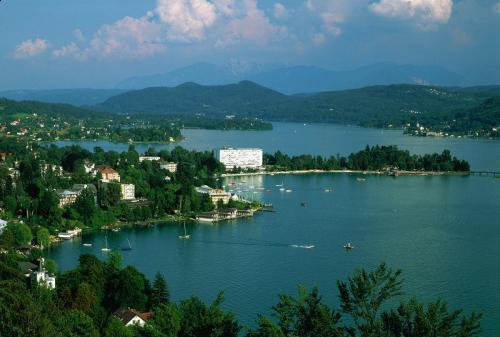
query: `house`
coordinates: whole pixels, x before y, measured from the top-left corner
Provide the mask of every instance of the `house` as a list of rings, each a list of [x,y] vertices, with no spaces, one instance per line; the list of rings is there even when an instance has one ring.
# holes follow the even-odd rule
[[[202,185],[204,186],[197,187],[195,188],[197,193],[201,195],[208,195],[214,205],[217,205],[220,200],[224,204],[226,204],[230,201],[231,197],[231,193],[225,191],[221,189],[216,188],[214,189],[206,185]]]
[[[177,163],[171,162],[161,162],[160,164],[160,168],[168,171],[172,173],[175,173],[177,170]]]
[[[134,200],[135,198],[135,185],[133,184],[120,184],[120,196],[121,200]]]
[[[56,190],[57,195],[58,193],[59,199],[59,208],[63,208],[67,205],[73,204],[76,200],[80,193],[76,191],[70,190]]]
[[[47,172],[51,171],[53,172],[55,176],[62,176],[64,172],[63,167],[59,165],[54,165],[45,163],[41,165],[41,170],[42,174],[47,174]]]
[[[120,177],[119,173],[112,168],[106,165],[99,165],[94,167],[94,169],[97,174],[97,172],[101,173],[102,179],[105,182],[120,182]]]
[[[7,225],[7,221],[0,219],[0,234],[2,234]]]
[[[126,326],[130,326],[137,325],[142,327],[151,316],[151,313],[142,313],[134,309],[128,308],[126,309],[119,309],[114,312],[113,316],[122,322]]]
[[[93,173],[91,174],[95,175],[95,170],[94,172],[95,164],[89,161],[90,160],[85,160],[83,164],[84,165],[84,169],[86,173]]]
[[[56,280],[55,276],[51,275],[45,270],[44,265],[44,258],[40,258],[38,267],[36,270],[36,265],[28,262],[18,264],[21,269],[26,277],[30,277],[33,283],[43,286],[47,287],[49,289],[56,289]]]
[[[59,208],[63,208],[67,205],[73,204],[76,200],[78,196],[82,193],[83,190],[88,189],[96,196],[97,192],[96,187],[92,184],[74,184],[71,189],[61,190],[55,190],[59,197]]]
[[[158,162],[162,159],[158,156],[139,156],[139,162],[148,161],[156,161]]]

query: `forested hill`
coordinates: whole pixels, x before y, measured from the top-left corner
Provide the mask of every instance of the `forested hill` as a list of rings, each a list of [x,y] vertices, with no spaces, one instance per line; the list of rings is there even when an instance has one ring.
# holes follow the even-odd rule
[[[431,124],[453,119],[455,111],[477,107],[491,94],[491,90],[485,93],[478,89],[470,91],[418,85],[400,85],[374,86],[351,90],[325,92],[316,94],[287,96],[248,81],[244,81],[237,84],[218,86],[205,86],[189,83],[174,87],[158,87],[128,92],[110,98],[95,108],[117,113],[156,114],[198,114],[250,116],[276,121],[319,122],[349,123],[379,127],[391,125],[400,126],[420,120]]]
[[[33,113],[56,117],[56,116],[79,117],[84,117],[103,116],[102,113],[87,109],[74,106],[69,104],[51,103],[47,103],[35,101],[16,101],[4,98],[0,98],[0,118],[12,117],[16,117],[19,115],[33,114]]]
[[[96,106],[96,109],[117,113],[164,114],[186,114],[207,113],[218,115],[234,114],[239,115],[255,115],[264,108],[273,107],[281,103],[288,103],[290,97],[248,81],[243,81],[237,84],[214,86],[204,86],[190,82],[174,87],[155,87],[134,91],[127,92],[110,98],[102,104]]]

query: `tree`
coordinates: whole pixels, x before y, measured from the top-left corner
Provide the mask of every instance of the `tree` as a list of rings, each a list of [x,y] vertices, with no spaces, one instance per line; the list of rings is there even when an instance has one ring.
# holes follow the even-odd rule
[[[74,337],[99,337],[99,333],[94,324],[92,319],[87,315],[81,311],[77,310],[70,310],[64,314],[64,322],[62,325],[64,329],[64,335]]]
[[[18,246],[20,246],[28,244],[32,241],[32,234],[30,229],[26,224],[22,223],[10,223],[7,227],[6,231],[7,230],[11,231],[13,235],[14,239],[14,244]]]
[[[153,311],[153,316],[151,323],[153,326],[167,337],[177,337],[181,327],[181,316],[179,311],[175,303],[169,303],[167,304],[161,304],[155,307]]]
[[[364,336],[382,336],[382,323],[380,319],[380,309],[383,304],[390,299],[401,294],[401,270],[393,271],[387,267],[385,263],[381,263],[374,272],[368,272],[364,270],[357,270],[352,277],[348,277],[348,282],[337,281],[342,311],[352,317],[357,330]]]
[[[95,305],[97,300],[95,292],[93,288],[87,283],[83,281],[78,287],[73,304],[73,308],[85,312],[89,312]]]
[[[49,247],[50,245],[50,234],[49,232],[46,228],[42,227],[41,227],[37,230],[36,235],[37,243],[42,247],[40,248],[44,249],[44,247]]]
[[[85,188],[80,194],[77,198],[75,202],[74,207],[80,215],[82,220],[86,225],[90,224],[93,216],[96,211],[95,198],[94,194],[89,188]]]
[[[111,308],[113,309],[130,307],[139,310],[144,310],[147,302],[147,297],[145,292],[146,288],[146,278],[132,266],[128,266],[122,270],[114,277],[110,281],[110,287],[107,292],[109,297],[108,301]]]
[[[109,322],[104,331],[104,337],[133,337],[133,333],[131,329],[127,328],[122,322],[115,318],[112,318]]]
[[[153,308],[161,304],[165,304],[169,302],[170,298],[170,293],[165,279],[161,273],[157,272],[154,279],[150,298],[151,306]]]
[[[211,305],[207,306],[198,297],[193,297],[187,300],[181,301],[180,308],[181,318],[181,328],[178,337],[209,337],[213,336],[236,337],[241,329],[233,314],[224,312],[220,307],[224,299],[223,293],[220,293]]]
[[[98,194],[98,200],[101,207],[108,209],[113,207],[119,203],[120,199],[120,195],[121,191],[120,189],[120,185],[116,183],[103,183],[100,187]]]

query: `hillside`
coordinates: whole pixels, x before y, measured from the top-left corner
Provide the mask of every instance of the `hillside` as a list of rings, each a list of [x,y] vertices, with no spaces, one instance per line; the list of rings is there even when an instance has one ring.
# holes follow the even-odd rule
[[[0,118],[4,119],[11,117],[15,117],[20,114],[26,115],[35,113],[41,115],[45,115],[53,117],[66,116],[66,117],[83,118],[97,116],[103,116],[101,113],[87,109],[74,106],[69,104],[53,103],[49,103],[34,101],[16,101],[4,98],[0,98]]]
[[[250,82],[246,81],[237,84],[224,86],[205,86],[189,83],[174,88],[160,87],[128,92],[111,98],[95,108],[114,113],[156,114],[209,114],[213,116],[233,115],[260,118],[275,121],[355,123],[365,126],[402,126],[407,123],[420,120],[430,122],[434,119],[444,120],[454,118],[452,111],[476,107],[484,100],[484,95],[428,86],[408,85],[375,86],[351,90],[325,92],[317,94],[288,96]]]
[[[193,83],[186,83],[176,87],[157,87],[128,92],[115,96],[96,106],[96,109],[110,112],[123,114],[127,113],[136,114],[195,114],[208,113],[214,115],[238,115],[253,116],[264,107],[277,104],[290,100],[287,96],[248,81],[244,81],[237,84],[218,86],[204,86]]]
[[[37,101],[49,103],[63,103],[81,106],[87,106],[99,104],[111,97],[124,92],[124,90],[114,89],[56,89],[52,90],[20,90],[0,91],[0,98],[2,97],[18,101]]]

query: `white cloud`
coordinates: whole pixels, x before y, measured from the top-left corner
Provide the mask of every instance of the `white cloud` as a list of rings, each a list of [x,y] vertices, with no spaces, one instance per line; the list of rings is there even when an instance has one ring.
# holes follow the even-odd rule
[[[286,27],[272,24],[267,16],[257,6],[257,0],[243,0],[244,9],[242,17],[234,18],[226,25],[225,30],[222,35],[217,41],[215,45],[216,47],[223,48],[228,45],[238,42],[242,40],[250,41],[258,45],[263,45],[273,38],[277,38],[286,34]]]
[[[333,37],[339,37],[342,33],[341,24],[346,21],[346,17],[354,7],[358,6],[359,0],[341,0],[331,1],[311,0],[307,0],[305,3],[306,8],[314,15],[316,15],[320,18],[323,25],[324,32]]]
[[[453,4],[453,0],[379,0],[379,1],[371,4],[370,9],[375,13],[382,16],[404,19],[416,19],[420,26],[424,28],[429,25],[446,23],[451,16]]]
[[[287,9],[286,8],[283,4],[279,3],[276,3],[274,6],[274,11],[273,13],[275,18],[279,19],[285,17],[287,13]]]
[[[37,37],[34,41],[30,39],[23,42],[16,46],[14,54],[14,58],[20,59],[32,57],[40,54],[47,50],[49,46],[48,42],[45,40]]]
[[[78,28],[73,31],[73,35],[75,36],[76,40],[80,42],[84,42],[85,41],[85,37],[81,30]]]
[[[62,47],[53,51],[52,54],[54,57],[59,58],[71,56],[73,56],[77,57],[80,53],[80,49],[74,42],[70,42],[69,44]]]
[[[205,0],[158,0],[156,11],[162,23],[166,24],[169,28],[169,38],[172,40],[178,40],[183,41],[195,39],[203,39],[205,30],[213,25],[217,18],[217,7],[213,4]],[[219,2],[224,10],[229,11],[230,9],[228,2]]]

